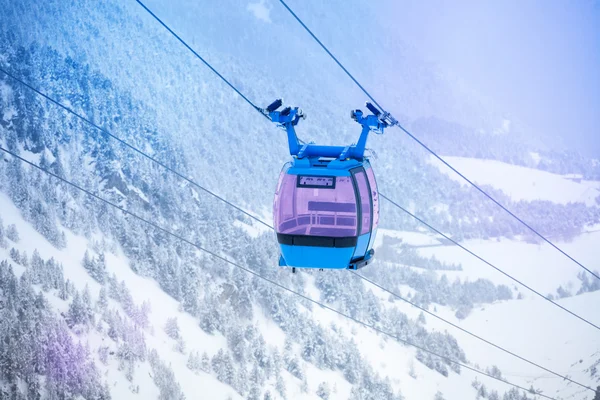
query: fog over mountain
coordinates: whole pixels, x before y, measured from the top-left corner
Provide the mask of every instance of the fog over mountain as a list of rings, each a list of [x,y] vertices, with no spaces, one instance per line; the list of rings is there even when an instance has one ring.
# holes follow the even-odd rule
[[[452,3],[440,1],[419,2],[415,1],[391,2],[387,5],[394,11],[385,15],[397,28],[397,35],[417,48],[419,52],[475,89],[508,115],[528,125],[534,134],[556,146],[566,146],[597,158],[600,154],[600,142],[598,132],[600,124],[600,61],[600,3],[594,0],[569,3],[557,1],[511,1],[498,2],[463,1]]]

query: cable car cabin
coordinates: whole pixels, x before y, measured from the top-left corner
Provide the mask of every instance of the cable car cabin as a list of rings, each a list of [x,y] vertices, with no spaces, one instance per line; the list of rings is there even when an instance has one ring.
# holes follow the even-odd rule
[[[310,143],[301,145],[293,128],[304,115],[296,108],[286,108],[280,112],[274,111],[282,105],[279,99],[267,108],[265,114],[286,129],[292,160],[283,167],[277,186],[274,201],[274,226],[281,251],[279,265],[294,267],[328,269],[358,269],[370,263],[374,254],[373,245],[379,220],[379,201],[375,176],[369,162],[364,156],[364,148],[369,131],[380,133],[390,124],[387,116],[368,103],[367,107],[375,114],[363,118],[361,110],[353,110],[352,117],[364,127],[357,145],[349,146],[321,146]]]
[[[378,204],[377,189],[373,172],[368,161],[359,162],[355,160],[340,161],[312,158],[314,159],[297,159],[285,166],[281,174],[275,196],[274,207],[274,224],[282,255],[280,264],[299,267],[343,269],[348,268],[354,269],[366,265],[373,255],[372,247],[378,222]]]

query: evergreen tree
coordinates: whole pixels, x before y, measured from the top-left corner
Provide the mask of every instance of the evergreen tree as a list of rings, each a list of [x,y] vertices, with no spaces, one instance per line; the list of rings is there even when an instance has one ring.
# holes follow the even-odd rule
[[[83,309],[86,323],[93,323],[94,312],[93,311],[92,305],[91,298],[88,285],[86,283],[86,285],[83,292],[82,299]]]
[[[224,376],[225,376],[223,364],[224,364],[224,353],[223,349],[219,349],[219,351],[212,357],[211,364],[212,370],[216,373],[217,377],[220,381],[224,382]]]
[[[326,382],[322,382],[318,387],[316,394],[321,398],[324,400],[328,400],[330,395],[330,391],[329,386]]]
[[[38,251],[36,248],[32,254],[31,260],[32,278],[34,284],[41,284],[41,275],[44,269],[44,262],[40,256]]]
[[[285,382],[280,374],[278,374],[276,378],[276,385],[275,387],[277,391],[283,399],[286,399],[287,390],[286,387]]]
[[[97,310],[101,312],[102,312],[107,309],[108,304],[108,300],[106,291],[105,286],[101,287],[96,305]]]
[[[253,385],[252,386],[247,397],[247,400],[260,400],[260,394],[261,394],[259,386]]]
[[[26,251],[23,251],[20,256],[21,265],[25,267],[29,267],[29,260]]]
[[[87,324],[87,313],[80,295],[78,291],[76,291],[73,299],[69,306],[67,317],[67,322],[71,328],[79,324]]]
[[[116,275],[115,276],[114,272],[110,278],[108,278],[108,297],[120,302],[121,301],[120,294],[120,290]]]
[[[91,265],[92,261],[90,258],[88,250],[86,250],[84,254],[84,257],[82,261],[82,265],[85,269],[89,271],[91,269]]]
[[[199,353],[196,351],[191,351],[188,357],[187,366],[189,369],[196,373],[198,373],[201,369],[201,362]]]
[[[13,247],[10,251],[10,256],[13,261],[18,264],[21,264],[21,259],[19,251]]]
[[[241,363],[235,378],[235,388],[240,394],[245,395],[247,394],[252,384],[249,379],[248,374],[245,363]]]
[[[170,367],[164,364],[157,354],[156,350],[151,350],[149,357],[149,361],[152,368],[154,381],[159,390],[159,400],[185,400],[185,396],[181,390],[179,383],[175,380],[175,375]]]
[[[286,368],[288,372],[289,372],[297,378],[299,379],[303,379],[304,378],[304,374],[301,367],[300,362],[296,356],[290,358],[286,364]]]
[[[103,285],[107,278],[107,274],[105,262],[105,258],[103,253],[99,254],[98,258],[90,257],[88,252],[86,249],[82,263],[83,267],[87,270],[91,277]]]
[[[3,223],[3,221],[0,216],[0,248],[4,248],[7,247],[7,244],[5,239],[6,235],[5,229]]]
[[[7,227],[6,236],[8,239],[15,243],[18,243],[20,239],[18,231],[15,224],[12,224]]]
[[[487,388],[482,384],[479,388],[477,392],[477,397],[480,398],[487,398],[488,396]]]
[[[94,275],[92,275],[98,282],[103,283],[105,282],[107,275],[105,256],[104,253],[100,253],[97,259],[95,259],[94,271]]]
[[[69,295],[68,294],[67,290],[67,286],[65,282],[62,282],[59,289],[59,298],[64,301],[68,300]]]
[[[178,322],[176,317],[172,317],[167,319],[165,326],[165,331],[169,337],[176,340],[179,339],[180,335],[180,329],[178,325]]]
[[[174,347],[174,349],[180,353],[184,354],[186,349],[186,343],[183,338],[183,337],[180,336],[180,337],[176,339],[176,343]]]
[[[207,353],[205,352],[203,352],[201,360],[201,370],[207,373],[210,373],[211,371],[211,366],[210,359]]]
[[[121,280],[121,284],[119,286],[119,300],[126,314],[131,317],[136,313],[136,307],[133,298],[125,282]]]

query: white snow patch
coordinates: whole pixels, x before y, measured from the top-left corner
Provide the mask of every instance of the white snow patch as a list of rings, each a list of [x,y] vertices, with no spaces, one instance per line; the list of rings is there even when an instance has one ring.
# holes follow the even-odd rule
[[[521,166],[517,166],[494,160],[486,160],[447,156],[445,160],[468,178],[478,184],[489,185],[503,191],[515,201],[524,200],[528,201],[535,200],[547,200],[555,203],[564,204],[571,202],[582,202],[588,205],[594,205],[596,197],[600,196],[600,190],[588,184],[578,183],[564,176]],[[462,178],[445,166],[431,155],[429,159],[430,164],[437,166],[441,172],[463,185],[469,185]]]
[[[254,238],[258,237],[263,231],[260,229],[252,225],[250,225],[238,220],[235,220],[233,224],[235,226],[245,231],[245,232],[249,237]]]
[[[577,275],[582,269],[547,244],[538,245],[520,242],[515,240],[502,239],[498,241],[469,240],[463,243],[464,246],[514,277],[531,286],[543,294],[554,293],[559,286],[571,285],[576,292],[581,285]],[[463,271],[444,271],[451,282],[457,277],[462,279],[467,278],[474,280],[478,278],[488,279],[497,284],[505,284],[512,288],[517,284],[456,246],[442,246],[429,248],[419,248],[417,252],[426,257],[434,256],[442,262],[462,263]],[[600,239],[600,231],[581,235],[569,243],[555,243],[562,249],[592,270],[600,270],[600,248],[597,244]],[[519,290],[526,297],[534,295],[520,286]]]
[[[138,188],[133,185],[129,184],[128,185],[128,189],[133,192],[141,199],[147,203],[149,203],[149,200],[145,194]]]
[[[268,319],[264,314],[262,310],[257,307],[253,307],[253,312],[258,329],[259,329],[268,345],[277,347],[282,354],[285,342],[285,334],[280,327],[275,324],[273,320]]]
[[[384,236],[401,239],[403,243],[415,246],[432,245],[436,245],[441,243],[433,235],[416,232],[402,231],[397,231],[388,229],[384,229],[378,228],[377,233],[375,244],[375,248],[380,246]]]
[[[516,300],[488,305],[478,310],[474,310],[466,320],[453,322],[495,343],[506,347],[522,356],[569,377],[574,380],[594,386],[585,370],[596,360],[590,357],[598,350],[597,330],[567,314],[559,311],[543,299],[538,298],[527,300]],[[490,365],[490,360],[502,370],[509,379],[528,387],[532,384],[543,389],[545,393],[558,398],[586,399],[590,393],[581,392],[581,388],[536,368],[524,362],[518,362],[512,357],[456,330],[451,331],[469,356],[470,360],[481,365]],[[593,292],[570,298],[559,300],[562,305],[580,315],[589,316],[597,316],[597,305],[600,300],[600,292]],[[597,317],[593,322],[599,322]],[[428,322],[434,319],[429,317]]]

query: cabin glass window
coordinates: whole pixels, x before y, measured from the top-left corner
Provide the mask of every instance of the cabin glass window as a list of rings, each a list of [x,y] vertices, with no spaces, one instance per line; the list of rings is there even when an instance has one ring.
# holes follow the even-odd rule
[[[371,202],[369,188],[366,175],[364,171],[362,171],[355,174],[354,177],[355,177],[361,201],[362,220],[361,229],[361,235],[369,233],[371,229]]]
[[[352,177],[332,177],[322,181],[314,180],[286,174],[283,178],[280,191],[277,196],[274,208],[274,219],[277,232],[285,234],[333,237],[342,237],[357,236],[357,218],[356,199]]]
[[[373,207],[373,224],[372,229],[375,230],[379,223],[379,199],[378,195],[377,186],[374,173],[372,168],[366,168],[366,172],[370,187],[372,203]]]

